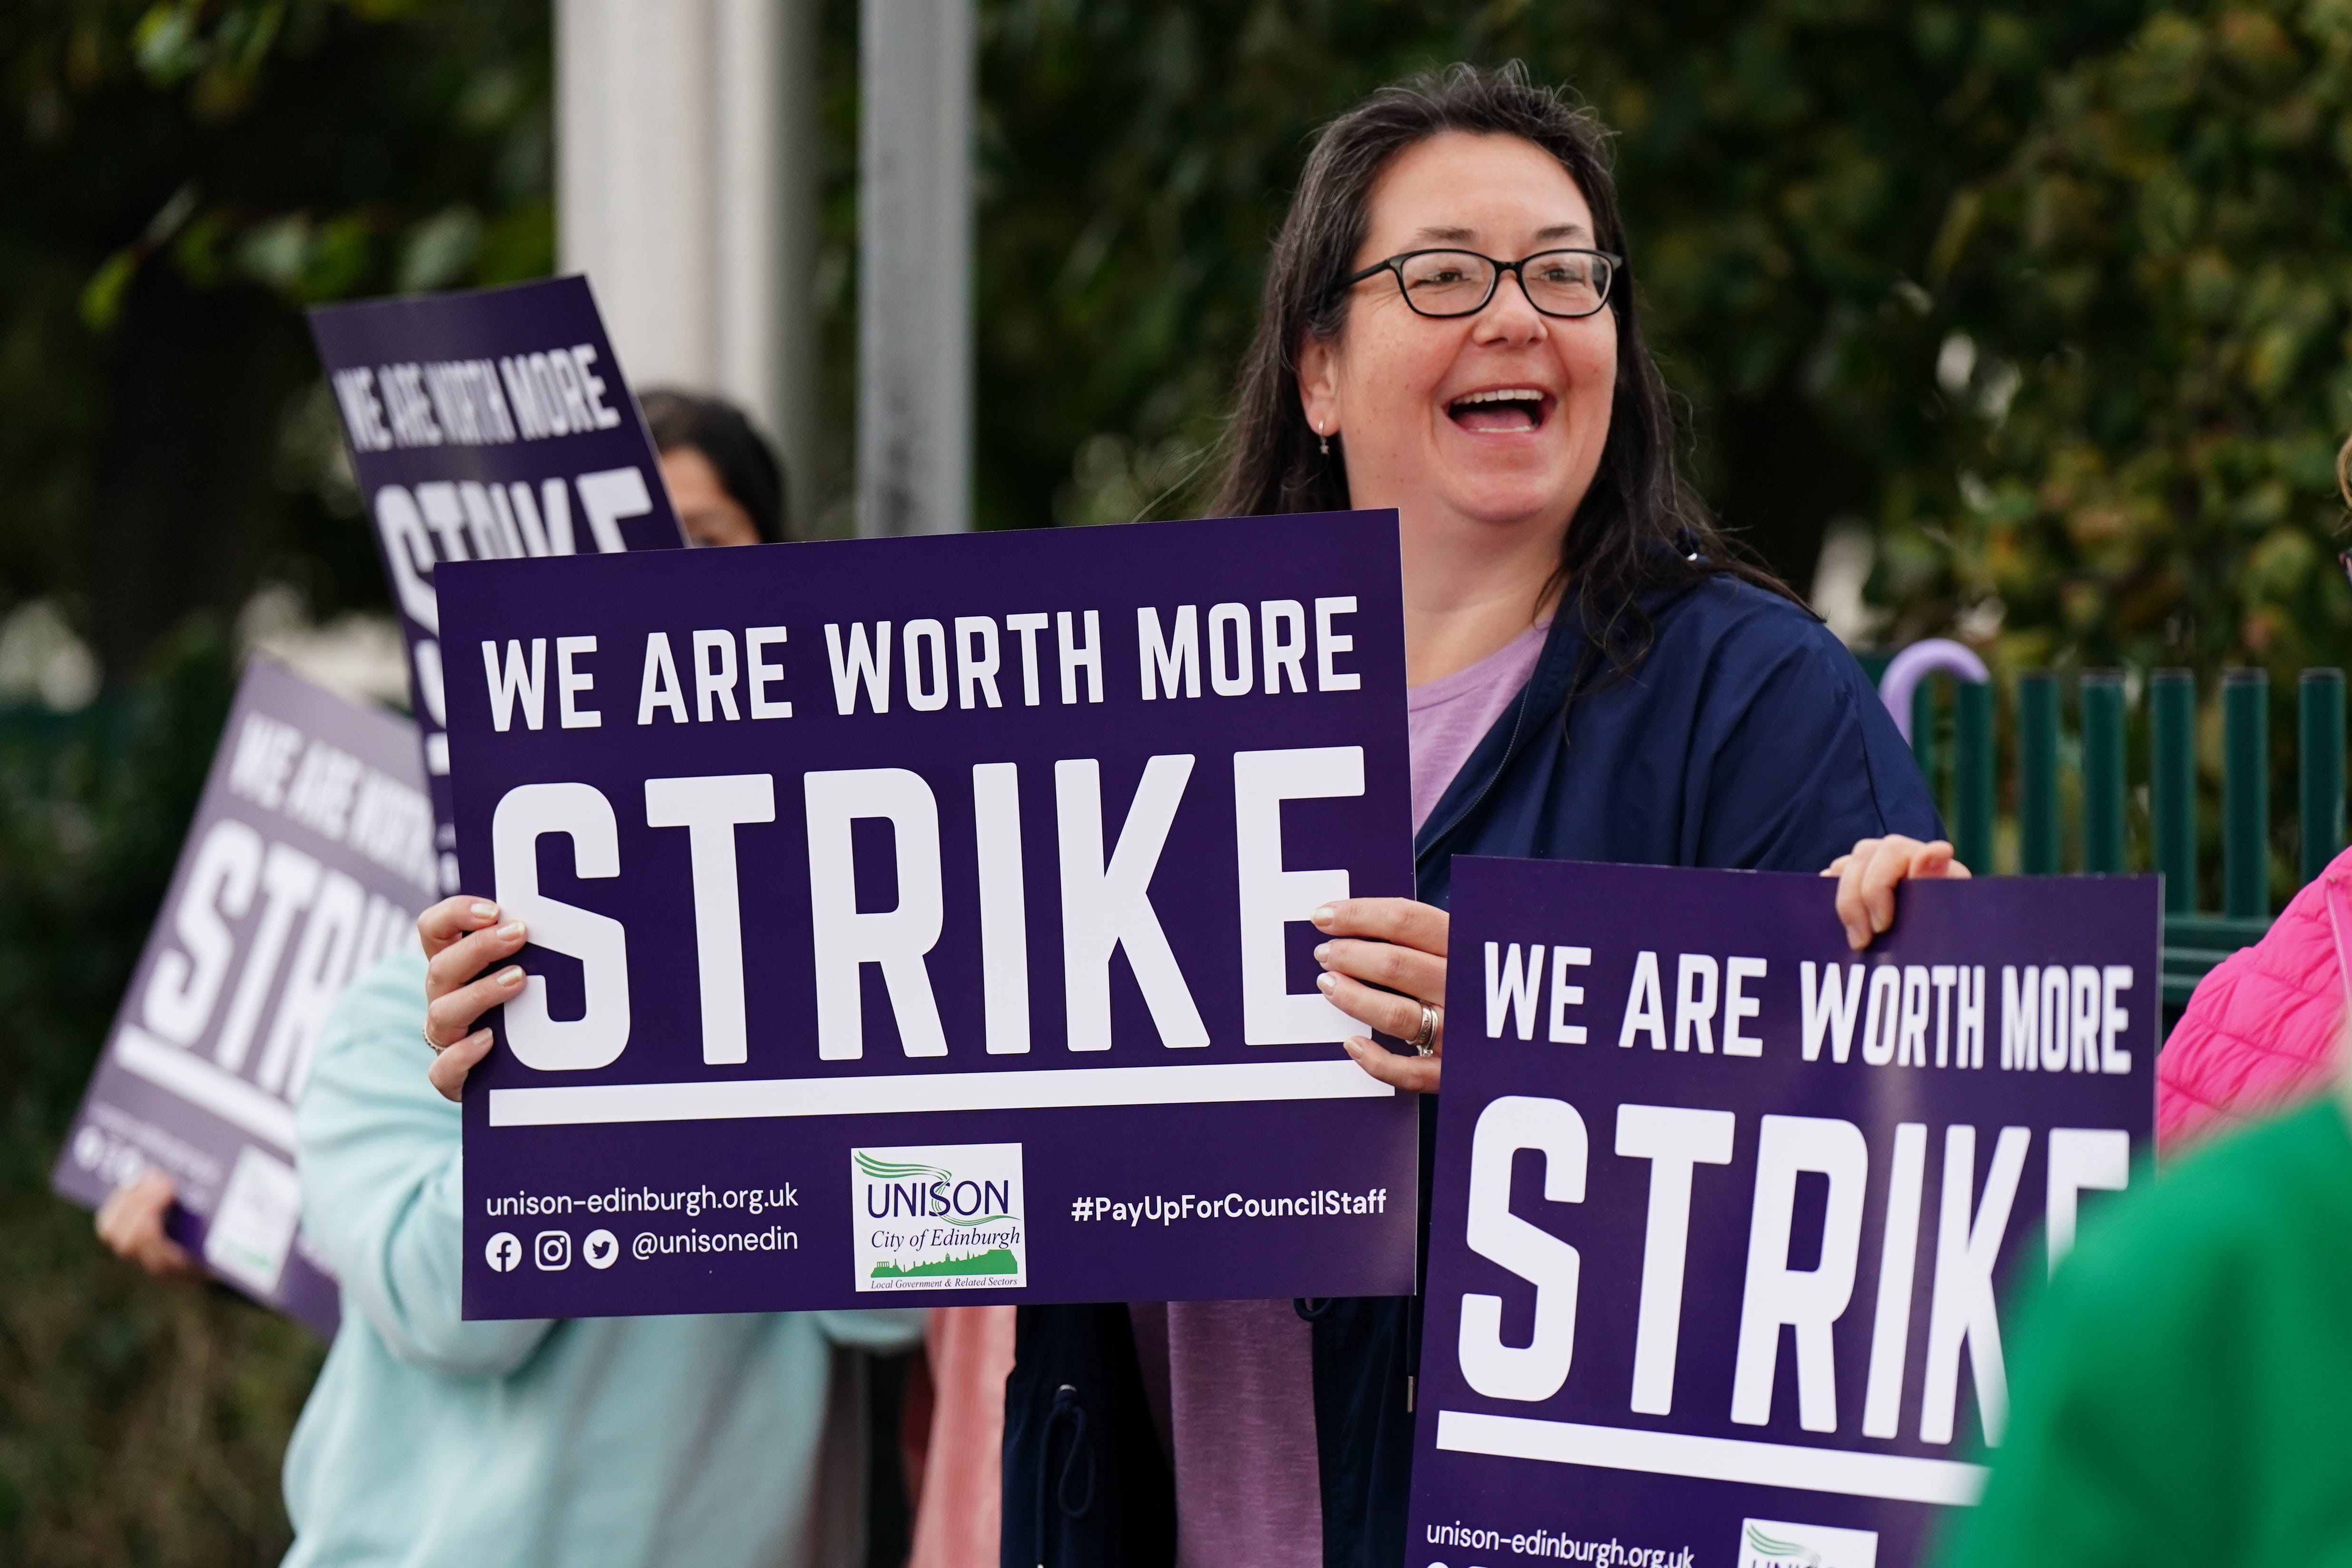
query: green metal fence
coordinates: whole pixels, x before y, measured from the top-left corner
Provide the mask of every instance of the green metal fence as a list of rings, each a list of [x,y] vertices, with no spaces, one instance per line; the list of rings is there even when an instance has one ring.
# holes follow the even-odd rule
[[[2199,689],[2194,671],[2159,668],[2140,683],[2144,716],[2134,715],[2133,681],[2120,669],[2084,669],[2073,679],[2074,725],[2066,725],[2065,683],[2057,670],[2025,670],[2015,679],[2011,703],[2013,779],[2009,835],[2000,834],[1995,687],[1941,676],[1922,680],[1910,696],[1913,751],[1943,810],[1959,858],[1976,870],[2039,875],[2156,870],[2165,876],[2165,1000],[2175,1016],[2200,977],[2222,957],[2260,937],[2271,920],[2274,875],[2299,887],[2318,874],[2345,845],[2347,709],[2342,670],[2304,669],[2296,689],[2294,817],[2291,856],[2272,828],[2272,697],[2267,672],[2254,668],[2224,670],[2216,694],[2220,741],[2218,879],[2200,882]],[[2132,789],[2131,742],[2144,734],[2145,793]],[[2218,909],[2202,901],[2204,892],[2218,893]]]

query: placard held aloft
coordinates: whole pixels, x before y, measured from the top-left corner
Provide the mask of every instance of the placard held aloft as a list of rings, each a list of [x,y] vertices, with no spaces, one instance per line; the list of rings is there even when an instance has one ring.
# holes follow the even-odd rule
[[[499,1047],[468,1086],[466,1136],[467,1311],[488,1317],[871,1306],[909,1290],[961,1300],[1073,1301],[1404,1293],[1412,1278],[1415,1111],[1337,1048],[1355,1027],[1314,990],[1312,911],[1331,898],[1412,891],[1396,521],[1382,512],[761,548],[723,553],[453,565],[442,576],[454,782],[466,884],[530,923],[530,984],[498,1023]]]

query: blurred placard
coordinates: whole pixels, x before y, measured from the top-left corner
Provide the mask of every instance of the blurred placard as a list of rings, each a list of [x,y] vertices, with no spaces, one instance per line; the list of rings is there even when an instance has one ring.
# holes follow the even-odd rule
[[[684,544],[642,416],[622,376],[585,279],[573,277],[491,289],[321,307],[309,316],[402,626],[437,835],[441,891],[457,890],[436,568],[442,562],[670,548]]]
[[[249,663],[169,889],[52,1180],[58,1193],[91,1207],[151,1166],[169,1172],[179,1191],[170,1231],[219,1279],[330,1334],[337,1320],[337,1286],[299,1226],[292,1117],[324,1016],[352,978],[413,936],[415,914],[436,896],[436,861],[415,728],[398,716],[321,690],[264,658]]]

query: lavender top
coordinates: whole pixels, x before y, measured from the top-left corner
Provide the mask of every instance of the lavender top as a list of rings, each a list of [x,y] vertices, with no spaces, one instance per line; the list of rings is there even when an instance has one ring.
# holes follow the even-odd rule
[[[1489,656],[1453,674],[1408,689],[1412,820],[1417,834],[1468,757],[1528,679],[1540,654],[1550,622],[1548,616]]]
[[[1156,1424],[1174,1472],[1179,1525],[1178,1568],[1318,1568],[1322,1562],[1320,1498],[1308,1325],[1284,1301],[1135,1303],[1131,1308],[1139,1356]],[[1540,653],[1549,622],[1547,618],[1483,660],[1408,692],[1413,824],[1417,832],[1464,763],[1527,680]]]

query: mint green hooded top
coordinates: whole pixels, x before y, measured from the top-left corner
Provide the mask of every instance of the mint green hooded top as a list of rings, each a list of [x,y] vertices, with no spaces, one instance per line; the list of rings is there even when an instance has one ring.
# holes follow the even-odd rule
[[[649,1568],[772,1568],[814,1562],[819,1452],[833,1345],[905,1349],[920,1337],[920,1310],[467,1322],[460,1320],[460,1113],[426,1083],[422,956],[391,959],[352,986],[325,1025],[296,1121],[304,1221],[342,1281],[342,1324],[289,1447],[284,1491],[296,1532],[289,1567]]]

